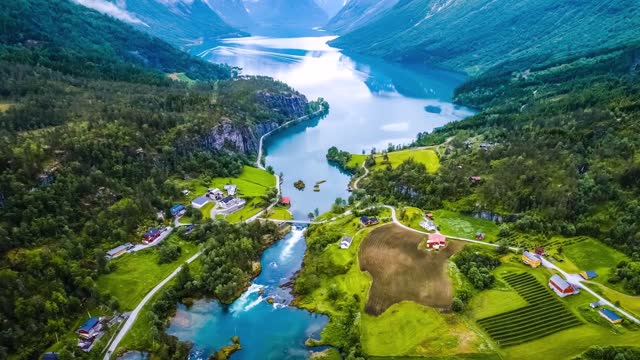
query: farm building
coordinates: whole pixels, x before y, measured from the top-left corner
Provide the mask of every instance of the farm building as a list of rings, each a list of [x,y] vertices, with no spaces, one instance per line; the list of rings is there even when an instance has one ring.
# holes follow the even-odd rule
[[[119,246],[108,251],[107,250],[106,257],[109,261],[110,260],[120,256],[126,253],[127,251],[127,246],[125,245],[121,245]]]
[[[348,249],[351,245],[353,240],[351,237],[347,236],[343,237],[340,243],[340,248],[343,249]]]
[[[429,248],[438,249],[446,246],[446,236],[439,234],[434,233],[428,235],[427,243],[427,247]]]
[[[485,240],[486,236],[486,234],[481,232],[479,232],[475,234],[475,236],[476,240],[480,240],[481,241]]]
[[[606,319],[610,322],[614,324],[617,324],[622,323],[623,320],[618,314],[611,310],[605,308],[598,311],[600,315]]]
[[[574,294],[578,293],[580,291],[575,286],[569,283],[564,279],[555,273],[549,280],[549,286],[558,296],[563,297]]]
[[[174,205],[170,210],[171,214],[175,217],[175,216],[179,215],[185,211],[185,206],[180,204],[176,204],[178,205]]]
[[[376,225],[380,222],[379,221],[376,217],[372,217],[362,216],[360,219],[361,224],[365,226],[369,226]]]
[[[282,205],[291,205],[291,201],[290,197],[282,197],[281,202]]]
[[[93,337],[101,328],[100,322],[99,318],[90,318],[77,330],[77,334],[82,338],[87,339]]]
[[[208,191],[207,195],[211,198],[218,200],[222,199],[224,196],[224,194],[220,189],[216,188],[209,188]]]
[[[142,241],[146,243],[150,243],[156,240],[162,233],[162,231],[158,229],[151,229],[145,233],[142,237]]]
[[[229,196],[233,196],[236,194],[237,190],[237,185],[229,184],[227,185],[225,185],[224,188]]]
[[[545,256],[547,255],[544,249],[545,248],[540,247],[536,247],[534,251],[535,251],[535,254],[541,256]]]
[[[432,220],[434,217],[435,216],[431,213],[426,213],[424,216],[425,218],[430,219]]]
[[[597,277],[597,273],[594,271],[582,271],[581,273],[580,271],[580,276],[586,280],[589,280],[594,278]]]
[[[534,254],[528,251],[524,251],[521,259],[524,263],[529,265],[533,268],[538,268],[536,267],[540,266],[541,262],[540,258]]]
[[[191,204],[194,209],[199,209],[201,208],[211,201],[211,200],[207,195],[203,195],[194,199]]]
[[[600,301],[598,301],[590,303],[590,307],[595,309],[596,308],[597,308],[602,305]]]

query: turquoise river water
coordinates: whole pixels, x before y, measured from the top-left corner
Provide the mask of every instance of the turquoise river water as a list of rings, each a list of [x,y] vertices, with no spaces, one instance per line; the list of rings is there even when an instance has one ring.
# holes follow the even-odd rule
[[[281,38],[253,37],[227,40],[214,46],[203,46],[192,51],[207,60],[242,67],[244,74],[268,75],[287,83],[310,98],[324,97],[330,104],[330,113],[325,118],[306,122],[287,129],[270,139],[266,145],[266,163],[285,175],[281,192],[292,199],[292,211],[296,219],[306,219],[308,213],[318,209],[321,213],[327,211],[337,197],[347,198],[348,175],[327,163],[325,156],[328,148],[333,146],[356,153],[373,149],[385,149],[388,144],[409,144],[419,132],[427,131],[470,115],[471,111],[451,104],[453,90],[466,78],[462,75],[432,68],[415,68],[372,59],[348,56],[325,43],[334,37],[321,37]],[[232,356],[233,360],[258,359],[306,359],[311,352],[303,343],[309,337],[317,338],[328,321],[326,316],[311,313],[287,305],[292,298],[285,285],[301,267],[305,249],[303,231],[295,230],[265,251],[261,258],[262,272],[243,295],[228,307],[213,301],[199,301],[188,309],[181,305],[167,332],[194,344],[191,359],[205,359],[214,351],[229,343],[234,334],[240,337],[243,349]],[[304,192],[296,190],[292,183],[300,178],[308,185],[325,179],[320,192],[313,192],[310,185]],[[265,301],[270,297],[277,299],[273,305]]]

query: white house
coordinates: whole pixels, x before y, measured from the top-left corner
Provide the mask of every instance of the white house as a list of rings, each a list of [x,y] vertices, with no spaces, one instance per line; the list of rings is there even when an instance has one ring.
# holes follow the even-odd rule
[[[227,184],[229,185],[225,185],[224,188],[229,196],[233,196],[236,194],[237,190],[237,186],[232,184]]]
[[[347,236],[343,237],[340,243],[340,248],[343,249],[348,249],[351,245],[353,240],[351,237]]]

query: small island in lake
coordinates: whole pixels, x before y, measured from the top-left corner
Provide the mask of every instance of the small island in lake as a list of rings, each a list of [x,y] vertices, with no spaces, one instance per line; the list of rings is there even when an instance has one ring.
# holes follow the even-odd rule
[[[317,183],[314,187],[313,191],[315,192],[319,192],[320,191],[320,187]]]
[[[306,185],[302,180],[297,180],[299,181],[294,182],[294,187],[299,190],[301,190],[301,191],[305,189]]]

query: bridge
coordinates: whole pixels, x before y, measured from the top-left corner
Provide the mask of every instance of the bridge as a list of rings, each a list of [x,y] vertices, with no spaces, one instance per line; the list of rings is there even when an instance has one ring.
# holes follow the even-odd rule
[[[320,224],[324,223],[327,221],[322,221],[318,222],[301,220],[283,220],[273,219],[263,218],[259,218],[259,220],[270,221],[270,222],[279,223],[283,223],[294,224],[303,225]]]

